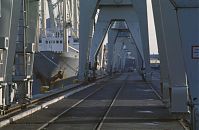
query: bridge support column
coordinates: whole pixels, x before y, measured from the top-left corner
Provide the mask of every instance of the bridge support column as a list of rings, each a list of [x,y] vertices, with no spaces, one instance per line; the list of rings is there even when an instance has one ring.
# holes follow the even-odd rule
[[[157,0],[152,0],[152,4],[154,8],[153,8],[155,23],[156,28],[156,32],[158,47],[160,59],[160,85],[162,94],[162,98],[163,102],[169,106],[170,99],[169,88],[170,87],[169,80],[169,75],[167,55],[165,44],[166,40],[165,42],[164,34],[162,30],[162,26],[163,20],[162,22],[161,6],[159,1]]]
[[[19,12],[20,5],[20,1],[22,0],[1,0],[1,5],[0,28],[1,28],[0,31],[0,84],[1,88],[0,90],[2,94],[0,98],[0,106],[2,107],[2,111],[4,111],[4,108],[10,106],[14,101],[15,94],[16,90],[15,89],[17,85],[14,83],[13,82],[13,67],[15,51],[16,45],[15,45],[17,29],[19,15],[20,11]]]
[[[170,80],[170,88],[169,90],[170,94],[171,108],[171,112],[186,112],[188,111],[187,102],[188,97],[187,92],[188,90],[186,81],[184,64],[181,47],[180,37],[178,27],[177,19],[175,11],[175,9],[171,3],[167,0],[153,0],[153,3],[158,2],[160,3],[155,3],[159,5],[160,6],[153,6],[153,8],[161,7],[160,8],[161,15],[155,13],[159,12],[155,10],[154,11],[155,16],[159,15],[161,19],[160,20],[156,19],[155,20],[157,26],[155,27],[161,29],[157,32],[160,33],[163,37],[163,39],[160,35],[160,39],[162,39],[161,43],[157,43],[161,46],[165,47],[167,57],[169,74]],[[166,99],[167,97],[167,85],[166,88]]]
[[[115,42],[117,37],[118,31],[113,29],[110,29],[108,32],[108,57],[107,70],[110,75],[112,75],[113,69],[113,53],[115,46]]]
[[[34,61],[35,47],[37,42],[36,39],[38,28],[35,27],[38,27],[38,19],[33,19],[35,20],[28,21],[28,27],[29,27],[27,31],[27,45],[26,52],[27,64],[26,62],[27,70],[27,81],[26,86],[27,88],[25,93],[26,93],[25,97],[30,99],[31,97],[32,99],[32,93],[33,77],[33,69]],[[39,1],[35,0],[29,0],[28,18],[29,19],[33,18],[31,17],[38,18],[39,16]]]
[[[100,10],[97,22],[95,28],[94,34],[92,39],[90,53],[90,58],[91,66],[92,70],[95,70],[96,68],[97,56],[99,53],[99,51],[101,47],[103,42],[108,29],[109,29],[110,23],[111,23],[111,19],[107,17],[104,16],[103,10]]]
[[[78,79],[82,81],[87,80],[88,76],[88,69],[89,63],[88,65],[89,57],[89,51],[92,35],[93,28],[93,24],[95,16],[96,11],[98,6],[98,0],[91,0],[93,1],[87,0],[81,0],[80,3],[80,39],[79,60],[79,68]]]
[[[199,24],[198,26],[199,20],[198,18],[199,14],[199,2],[187,1],[185,0],[186,4],[181,3],[177,3],[177,11],[176,11],[178,19],[179,27],[180,34],[182,43],[182,48],[184,56],[187,75],[188,80],[188,84],[190,92],[192,111],[192,130],[198,130],[199,128],[199,36]],[[188,7],[190,8],[185,8]]]
[[[1,14],[2,10],[1,12],[2,9],[1,4],[2,6],[1,2],[2,4],[2,0],[0,0],[0,16],[1,18]]]
[[[147,3],[146,1],[148,0],[139,1],[141,0],[136,0],[134,4],[135,5],[135,9],[139,20],[140,30],[142,41],[143,47],[144,59],[145,69],[144,73],[146,82],[147,81],[151,81],[151,74],[150,59],[149,44],[148,27],[147,9]]]
[[[104,66],[104,52],[105,46],[103,43],[99,51],[99,58],[98,56],[99,60],[98,59],[99,63],[99,70],[100,68],[99,72],[100,70],[99,74],[102,75],[104,74],[104,68],[103,70]]]
[[[114,71],[118,72],[121,66],[121,59],[122,55],[121,57],[121,51],[123,50],[121,50],[123,43],[122,43],[120,38],[118,37],[116,37],[115,46],[113,54],[113,62],[114,60],[113,65]]]

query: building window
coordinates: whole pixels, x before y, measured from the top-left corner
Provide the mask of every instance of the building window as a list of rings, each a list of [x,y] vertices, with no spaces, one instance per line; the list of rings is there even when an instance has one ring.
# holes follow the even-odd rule
[[[56,42],[57,43],[59,43],[58,39]]]
[[[60,40],[60,43],[62,43],[62,40]]]
[[[75,42],[79,42],[79,39],[75,38],[74,41]]]
[[[46,39],[46,44],[48,44],[48,41]]]

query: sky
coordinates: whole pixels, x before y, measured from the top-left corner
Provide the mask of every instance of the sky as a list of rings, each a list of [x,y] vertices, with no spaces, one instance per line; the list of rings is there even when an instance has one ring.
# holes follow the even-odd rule
[[[147,0],[148,8],[148,14],[149,28],[149,38],[150,52],[152,54],[158,54],[157,40],[156,35],[154,23],[153,17],[153,13],[152,9],[151,0]]]

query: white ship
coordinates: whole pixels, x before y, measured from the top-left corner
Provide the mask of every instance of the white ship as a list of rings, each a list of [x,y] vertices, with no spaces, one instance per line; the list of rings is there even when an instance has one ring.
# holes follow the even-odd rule
[[[48,8],[54,8],[55,6],[51,0],[47,0],[49,1],[43,1],[41,3],[41,25],[39,37],[39,42],[37,48],[37,53],[35,54],[34,67],[34,73],[33,94],[38,92],[41,86],[51,86],[58,81],[73,78],[78,75],[77,74],[78,67],[79,61],[79,42],[77,37],[77,18],[72,23],[71,17],[69,17],[70,10],[66,10],[67,3],[61,2],[56,4],[59,10],[58,9],[59,14],[57,14],[56,19],[54,12],[49,12],[50,17],[47,21],[47,25],[46,23],[45,12],[45,4],[48,2]],[[73,20],[75,15],[76,14],[78,13],[73,12],[73,13]],[[76,31],[74,31],[74,27],[75,29]]]

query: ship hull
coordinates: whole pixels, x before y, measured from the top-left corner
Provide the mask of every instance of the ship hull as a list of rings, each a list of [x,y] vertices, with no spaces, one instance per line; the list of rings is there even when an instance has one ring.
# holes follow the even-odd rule
[[[33,95],[36,94],[38,94],[40,91],[40,87],[43,86],[51,86],[55,83],[61,80],[66,80],[76,76],[77,74],[78,67],[79,61],[78,63],[79,59],[78,53],[74,52],[63,53],[45,52],[39,52],[35,54],[34,65],[34,74],[33,91]]]

